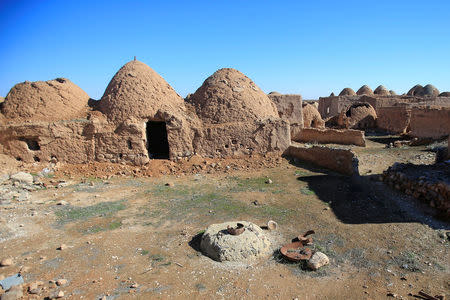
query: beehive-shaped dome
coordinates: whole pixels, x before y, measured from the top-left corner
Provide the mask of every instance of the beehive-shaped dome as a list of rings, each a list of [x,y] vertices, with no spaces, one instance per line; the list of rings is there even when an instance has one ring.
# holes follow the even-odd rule
[[[407,95],[412,96],[413,96],[417,95],[421,93],[423,89],[423,88],[424,87],[419,84],[416,85],[410,89],[407,93]]]
[[[389,94],[393,96],[394,96],[398,94],[393,90],[389,90]]]
[[[319,112],[315,106],[307,103],[302,104],[303,123],[303,127],[306,128],[324,128],[325,126],[325,122],[321,117],[320,113]]]
[[[249,78],[237,70],[230,68],[225,68],[217,71],[205,80],[201,87],[187,100],[194,107],[197,114],[205,123],[216,124],[232,122],[240,122],[274,117],[278,118],[278,113],[275,105],[263,91]]]
[[[434,86],[430,84],[425,85],[418,95],[419,96],[433,97],[437,97],[439,94],[439,90]]]
[[[67,79],[62,78],[58,78],[54,80],[31,82],[25,82],[17,84],[9,91],[2,106],[2,112],[6,118],[15,121],[52,121],[76,119],[87,115],[89,96],[79,87]]]
[[[361,129],[374,128],[376,124],[377,115],[375,110],[369,103],[365,102],[355,102],[345,109],[341,111],[338,120],[338,124],[347,128],[357,129]]]
[[[439,97],[450,97],[450,92],[446,91],[448,92],[443,92],[439,94]]]
[[[345,88],[340,92],[339,96],[352,96],[356,95],[356,94],[353,89],[349,88]]]
[[[132,117],[140,119],[147,119],[152,118],[159,112],[175,112],[184,109],[184,101],[175,91],[163,78],[147,65],[139,61],[134,60],[127,63],[115,74],[105,91],[100,103],[99,108],[109,119],[117,121],[123,121]]]
[[[364,85],[355,93],[358,95],[373,95],[373,91],[372,90],[369,86],[365,85]]]
[[[386,96],[391,94],[390,93],[388,89],[382,85],[380,85],[375,89],[374,94],[382,96]]]

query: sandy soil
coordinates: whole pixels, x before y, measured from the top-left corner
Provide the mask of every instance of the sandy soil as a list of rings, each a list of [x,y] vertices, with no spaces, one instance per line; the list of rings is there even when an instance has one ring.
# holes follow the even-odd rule
[[[434,155],[419,147],[387,149],[378,141],[372,141],[366,148],[355,149],[360,158],[361,178],[349,178],[304,164],[296,165],[284,158],[262,157],[216,161],[197,158],[181,162],[155,161],[144,170],[122,165],[94,164],[89,166],[57,165],[55,174],[43,179],[48,188],[30,192],[30,199],[0,204],[0,258],[12,257],[15,265],[0,268],[0,275],[9,276],[22,270],[25,279],[24,298],[39,299],[64,291],[65,298],[82,299],[150,299],[185,298],[205,299],[389,299],[396,298],[413,299],[421,289],[431,294],[450,294],[450,246],[447,234],[450,224],[433,218],[433,212],[413,199],[390,189],[375,178],[394,161],[410,160],[431,163]],[[309,229],[315,229],[313,248],[328,254],[331,264],[315,272],[307,270],[303,265],[284,261],[278,253],[250,264],[216,262],[198,252],[198,242],[202,232],[209,224],[233,220],[246,220],[263,225],[271,219],[279,223],[279,230],[268,233],[279,246]],[[27,285],[42,280],[42,289],[36,296],[26,293]],[[36,173],[43,165],[20,166],[11,161],[8,170],[25,169]],[[62,278],[67,279],[67,284],[59,286],[52,282]],[[265,184],[267,178],[273,180],[272,184]],[[68,248],[57,250],[64,243]]]

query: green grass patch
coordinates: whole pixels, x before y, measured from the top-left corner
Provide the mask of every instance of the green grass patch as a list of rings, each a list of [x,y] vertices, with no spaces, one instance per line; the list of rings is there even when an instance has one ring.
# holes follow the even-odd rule
[[[315,195],[315,192],[306,187],[305,187],[300,190],[303,195]]]
[[[83,233],[90,234],[92,234],[105,231],[112,230],[119,228],[122,224],[120,221],[113,221],[113,222],[102,225],[98,225],[92,226],[87,229],[83,231]]]
[[[141,250],[140,254],[144,256],[149,254],[149,251],[147,250]]]
[[[59,223],[63,224],[80,220],[84,220],[93,217],[101,217],[110,216],[117,212],[126,208],[123,200],[112,202],[104,202],[89,206],[83,207],[77,207],[69,206],[68,208],[64,208],[60,210],[55,212]],[[117,224],[113,224],[112,227],[117,226]]]

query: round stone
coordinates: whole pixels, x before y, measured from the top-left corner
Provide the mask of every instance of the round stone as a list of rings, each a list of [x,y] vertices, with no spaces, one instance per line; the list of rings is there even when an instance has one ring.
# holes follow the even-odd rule
[[[260,227],[250,222],[242,221],[238,221],[236,222],[227,222],[219,224],[213,224],[208,227],[202,237],[200,247],[205,254],[216,261],[237,261],[242,262],[269,255],[271,251],[271,243]],[[237,226],[237,222],[243,224],[245,229],[243,233],[238,235],[232,235],[228,233],[227,228],[229,226],[233,228]]]

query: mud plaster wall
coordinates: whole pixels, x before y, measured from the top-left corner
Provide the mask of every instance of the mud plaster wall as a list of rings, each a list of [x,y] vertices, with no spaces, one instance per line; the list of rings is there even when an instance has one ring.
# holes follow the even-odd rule
[[[315,164],[322,167],[347,175],[359,175],[358,166],[358,159],[352,151],[347,149],[342,149],[320,146],[307,147],[297,144],[292,145],[286,150],[285,155]]]
[[[76,163],[87,163],[91,161],[110,162],[118,163],[123,162],[141,166],[149,160],[147,147],[146,126],[146,121],[134,122],[125,122],[117,125],[103,120],[95,119],[91,120],[63,121],[52,123],[11,124],[0,126],[0,143],[3,147],[3,152],[25,162],[42,161],[50,161],[54,156],[59,162]],[[189,156],[193,154],[192,139],[185,138],[194,132],[189,132],[179,124],[169,119],[166,123],[170,154],[170,158]]]
[[[411,108],[407,106],[398,106],[394,107],[382,107],[378,108],[377,117],[377,127],[383,130],[393,133],[406,133],[410,121],[411,113]]]
[[[363,131],[357,130],[350,130],[324,129],[308,128],[304,128],[296,138],[292,139],[297,142],[319,143],[328,144],[326,143],[339,144],[350,145],[365,146],[365,136]]]
[[[411,135],[415,137],[423,138],[427,137],[434,138],[439,138],[448,135],[450,132],[450,108],[417,107],[413,107],[411,111],[411,118],[410,123],[411,131]]]
[[[302,99],[301,95],[288,94],[284,95],[269,94],[268,96],[275,104],[277,108],[279,117],[284,120],[289,121],[291,128],[291,137],[295,136],[303,127]]]
[[[62,161],[72,163],[86,163],[94,159],[94,152],[95,147],[93,138],[88,129],[89,121],[78,121],[50,123],[34,123],[15,125],[0,126],[0,142],[3,146],[3,152],[14,157],[19,160],[27,162],[40,161],[49,161],[53,158]]]
[[[205,126],[198,129],[193,142],[195,154],[207,157],[220,157],[246,155],[254,153],[260,153],[284,151],[290,144],[290,128],[289,123],[283,120],[275,119],[269,119],[261,121],[253,122],[229,123]]]

